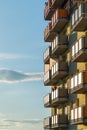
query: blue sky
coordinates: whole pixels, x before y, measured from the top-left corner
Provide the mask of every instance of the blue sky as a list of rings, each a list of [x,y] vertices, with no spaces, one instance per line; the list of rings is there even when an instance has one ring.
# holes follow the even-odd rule
[[[48,116],[50,110],[43,107],[43,96],[45,96],[49,91],[49,87],[44,87],[43,82],[43,73],[44,69],[43,60],[43,53],[49,44],[45,43],[44,42],[44,35],[43,37],[44,32],[43,32],[47,23],[47,22],[44,21],[44,6],[45,0],[32,0],[34,1],[26,0],[0,0],[0,129],[7,130],[39,130],[37,129],[43,130],[43,117]]]

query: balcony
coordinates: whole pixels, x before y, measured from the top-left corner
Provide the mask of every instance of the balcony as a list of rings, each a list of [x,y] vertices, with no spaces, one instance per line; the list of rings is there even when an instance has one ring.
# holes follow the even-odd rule
[[[87,3],[81,3],[78,8],[79,9],[76,9],[72,16],[72,26],[71,24],[72,31],[85,31],[87,28]]]
[[[87,106],[82,106],[75,108],[71,110],[71,124],[73,125],[86,124],[87,126]]]
[[[75,2],[86,2],[86,0],[72,0]]]
[[[44,107],[51,107],[51,93],[50,93],[44,97]]]
[[[53,91],[44,97],[44,107],[58,107],[58,105],[66,103],[68,100],[68,89],[62,88],[57,88],[57,89]]]
[[[51,70],[48,70],[44,75],[44,85],[51,85]]]
[[[57,88],[57,89],[51,92],[51,106],[56,107],[61,104],[63,104],[68,101],[68,89],[62,88]]]
[[[51,128],[53,129],[60,128],[64,128],[68,127],[68,116],[64,114],[61,115],[57,114],[59,115],[55,115],[51,117]]]
[[[51,18],[56,8],[60,8],[63,4],[67,2],[67,0],[60,0],[62,1],[58,0],[48,0],[48,2],[45,2],[44,16],[44,19],[47,20],[51,20]]]
[[[61,55],[67,50],[68,46],[68,37],[65,35],[57,35],[53,41],[51,45],[52,51],[52,57],[55,58],[56,58],[60,55]]]
[[[60,0],[62,1],[58,0],[52,0],[52,5],[53,7],[57,7],[57,8],[62,6],[66,1],[67,3],[67,0]]]
[[[60,32],[64,27],[67,23],[68,21],[68,11],[65,9],[56,9],[56,10],[53,15],[52,18],[52,31],[55,32]]]
[[[47,129],[53,129],[60,128],[64,128],[68,127],[68,116],[64,114],[60,115],[59,114],[57,115],[53,115],[55,116],[48,117],[44,119],[44,128]]]
[[[87,71],[83,71],[79,73],[73,77],[72,76],[71,83],[71,93],[79,93],[77,94],[82,93],[87,93]]]
[[[62,80],[64,78],[68,75],[68,64],[64,61],[58,61],[60,62],[56,62],[52,67],[50,71],[49,69],[48,71],[44,73],[44,85],[49,85],[47,86],[52,85],[57,85],[55,84],[59,81],[57,80]]]
[[[51,22],[49,23],[44,32],[44,38],[45,42],[52,42],[59,31],[60,32],[62,30],[68,21],[67,19],[68,17],[68,11],[64,9],[56,9],[56,10],[53,15],[52,18]]]
[[[46,117],[48,118],[44,118],[44,129],[50,129],[51,127],[51,117]]]
[[[56,9],[52,7],[52,0],[47,0],[49,1],[45,3],[44,18],[46,20],[51,20],[51,18],[55,10]]]
[[[52,66],[51,71],[51,79],[55,84],[60,80],[61,80],[67,76],[68,74],[68,67],[67,63],[63,61],[58,61],[60,62],[57,62]]]
[[[87,56],[86,58],[87,52],[87,37],[83,37],[79,39],[72,47],[72,61],[77,62],[87,62]]]
[[[52,42],[55,36],[56,36],[56,32],[53,32],[52,29],[52,22],[50,22],[46,28],[44,32],[44,41],[47,42]]]
[[[48,47],[45,52],[44,55],[44,62],[45,64],[49,64],[50,63],[51,51],[51,47]]]

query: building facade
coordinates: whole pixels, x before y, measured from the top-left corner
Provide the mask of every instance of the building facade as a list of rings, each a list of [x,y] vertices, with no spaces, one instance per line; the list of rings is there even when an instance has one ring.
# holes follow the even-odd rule
[[[87,0],[48,0],[45,4],[44,15],[44,19],[48,21],[48,25],[45,30],[44,33],[44,41],[46,42],[50,42],[50,46],[45,50],[44,55],[44,85],[50,87],[50,92],[44,96],[44,107],[51,109],[51,113],[50,117],[45,117],[44,120],[44,128],[45,130],[50,129],[54,130],[56,129],[63,130],[61,129],[68,130],[66,129],[75,130],[87,130]]]

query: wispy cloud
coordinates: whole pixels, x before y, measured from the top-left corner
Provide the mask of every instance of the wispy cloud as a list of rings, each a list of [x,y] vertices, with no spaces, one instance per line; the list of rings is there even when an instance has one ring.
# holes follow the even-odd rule
[[[28,124],[26,123],[31,124],[37,124],[42,122],[42,120],[38,119],[27,119],[23,120],[3,120],[6,122],[15,123],[19,123]]]
[[[6,60],[10,59],[8,60],[17,59],[27,59],[25,58],[35,59],[35,56],[31,56],[20,54],[15,53],[17,54],[14,53],[0,53],[0,60]]]
[[[27,126],[28,127],[38,125],[38,124],[42,124],[42,120],[40,119],[26,119],[22,120],[8,119],[8,117],[6,115],[0,114],[0,129],[6,129],[6,130],[11,129],[15,129],[18,128],[19,130],[22,126],[26,127]]]
[[[14,59],[27,58],[27,56],[19,54],[7,53],[0,53],[0,60],[7,59]]]
[[[18,71],[6,69],[0,69],[0,82],[5,83],[16,83],[28,81],[38,81],[43,79],[43,73],[42,72],[36,73],[25,73]]]

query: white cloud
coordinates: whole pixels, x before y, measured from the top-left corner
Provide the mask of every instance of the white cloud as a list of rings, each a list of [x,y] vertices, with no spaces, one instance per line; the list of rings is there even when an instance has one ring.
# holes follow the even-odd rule
[[[27,59],[25,58],[35,59],[35,57],[34,56],[30,56],[21,54],[16,54],[18,53],[14,54],[16,53],[0,53],[0,60],[6,60],[11,59],[9,60],[16,59]]]
[[[38,81],[43,79],[43,73],[42,72],[38,73],[25,73],[18,71],[6,69],[0,69],[0,82],[3,83],[14,83],[25,82],[34,81]]]
[[[18,54],[6,53],[0,53],[0,60],[7,59],[15,59],[26,58],[28,56]]]
[[[40,119],[22,119],[24,120],[17,119],[19,120],[13,119],[8,119],[8,117],[6,115],[2,114],[0,114],[1,115],[0,118],[0,129],[4,129],[9,130],[9,129],[13,130],[17,129],[18,130],[18,129],[21,130],[23,128],[27,129],[26,128],[28,129],[29,128],[31,127],[31,128],[42,124],[42,120]]]

